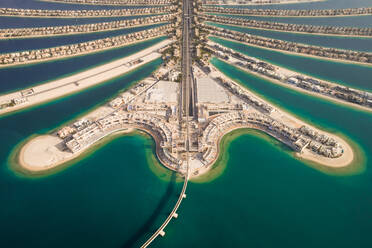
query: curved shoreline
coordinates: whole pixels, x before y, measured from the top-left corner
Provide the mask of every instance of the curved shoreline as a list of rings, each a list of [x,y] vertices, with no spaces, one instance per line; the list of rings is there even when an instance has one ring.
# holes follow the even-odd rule
[[[92,145],[85,148],[74,154],[70,152],[68,153],[58,152],[57,157],[57,162],[53,162],[56,158],[56,153],[53,153],[53,156],[44,158],[46,153],[48,157],[49,148],[56,149],[59,143],[64,141],[55,135],[56,134],[38,136],[29,140],[20,148],[17,159],[20,166],[25,170],[35,173],[42,173],[59,167],[60,165],[67,164],[74,160],[94,147],[107,137],[109,137],[125,130],[126,133],[135,130],[140,130],[151,136],[155,144],[156,157],[165,168],[177,172],[181,172],[163,160],[160,154],[161,149],[160,142],[160,138],[150,130],[139,126],[133,126],[135,127],[122,128],[114,130],[93,142]],[[307,152],[300,156],[297,151],[294,153],[299,161],[307,160],[321,167],[324,167],[328,169],[342,169],[346,168],[352,164],[355,158],[353,150],[349,144],[343,139],[337,136],[324,131],[321,131],[333,138],[341,144],[344,150],[343,156],[335,159],[323,158],[318,155],[311,152]],[[198,173],[190,176],[191,178],[195,178],[205,174],[212,169],[221,156],[222,151],[224,150],[223,145],[224,138],[231,133],[242,129],[257,130],[273,138],[285,146],[287,143],[277,136],[272,134],[266,130],[254,125],[249,125],[243,124],[241,125],[226,129],[218,136],[216,144],[217,148],[217,155],[208,165],[198,169]],[[43,161],[51,161],[49,164],[41,166],[38,164],[26,162],[26,158],[30,160],[30,156],[37,156],[39,160],[41,155],[44,156]],[[47,139],[45,143],[40,143],[39,140],[43,140]],[[297,117],[293,117],[293,119],[298,121]],[[314,128],[317,132],[321,130]],[[38,142],[37,146],[33,145]]]
[[[133,96],[124,100],[125,104],[114,106],[115,100],[87,114],[83,118],[72,125],[67,125],[58,132],[58,138],[56,132],[34,138],[24,144],[20,151],[18,162],[25,169],[40,172],[55,168],[76,158],[106,137],[123,130],[140,130],[151,136],[155,144],[154,152],[159,162],[167,169],[183,174],[188,171],[184,166],[188,158],[183,147],[188,143],[181,134],[176,131],[179,130],[178,121],[168,122],[166,117],[158,113],[159,109],[150,102],[143,101],[148,97],[146,92],[153,94],[152,87],[157,88],[156,84],[160,81],[153,78],[149,81],[144,81],[133,87]],[[245,96],[250,102],[259,102],[251,105],[250,110],[239,110],[211,115],[206,124],[200,127],[199,147],[194,150],[190,158],[191,169],[190,176],[195,178],[206,173],[212,169],[221,156],[224,136],[239,129],[247,129],[258,130],[291,148],[297,156],[293,156],[300,161],[308,160],[321,167],[335,170],[348,168],[353,162],[356,156],[351,146],[343,138],[301,120],[296,116],[282,109],[249,89],[245,89],[245,85],[235,82],[211,65],[212,72],[209,77],[222,87],[238,89],[241,94],[237,96],[236,103],[245,104],[246,100],[240,97]],[[145,103],[144,107],[135,107],[141,103]],[[179,94],[176,88],[172,94]],[[159,83],[163,87],[170,87]]]
[[[155,52],[158,48],[170,43],[166,40],[133,54],[106,64],[89,69],[66,77],[32,87],[34,93],[27,97],[27,102],[11,107],[0,109],[0,116],[5,114],[40,105],[47,102],[83,91],[100,85],[122,76],[140,67],[160,58],[160,55]],[[0,95],[0,99],[3,101],[7,101],[10,99],[16,99],[25,89],[18,91],[3,95]],[[123,69],[122,62],[127,63],[137,59],[144,59],[140,63]],[[77,87],[74,82],[80,82]]]
[[[349,102],[343,101],[334,97],[332,97],[312,91],[306,90],[302,88],[296,87],[292,85],[284,83],[284,82],[277,80],[274,79],[259,73],[251,71],[247,69],[233,64],[233,63],[226,61],[222,60],[226,63],[230,64],[230,65],[238,68],[243,71],[256,77],[277,85],[299,92],[312,96],[316,97],[329,101],[333,102],[335,104],[339,103],[345,105],[343,106],[349,107],[355,110],[360,110],[365,112],[370,113],[372,112],[372,109],[361,105]],[[310,77],[309,75],[295,71],[293,71],[293,72],[301,74],[301,76],[305,76]],[[280,66],[274,65],[280,68],[285,68]],[[265,62],[267,62],[264,60],[260,60]],[[330,84],[332,83],[330,82],[326,82]]]

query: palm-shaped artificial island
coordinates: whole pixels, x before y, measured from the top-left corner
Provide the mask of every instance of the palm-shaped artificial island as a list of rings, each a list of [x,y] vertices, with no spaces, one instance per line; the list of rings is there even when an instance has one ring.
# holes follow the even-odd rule
[[[31,137],[19,148],[15,162],[26,172],[37,174],[48,173],[84,155],[93,146],[106,137],[119,133],[128,133],[139,130],[152,136],[156,144],[156,155],[161,164],[184,178],[184,186],[174,209],[164,223],[144,245],[148,245],[159,235],[164,235],[164,229],[171,219],[177,216],[177,209],[185,195],[188,180],[208,173],[220,156],[220,142],[223,137],[234,130],[247,128],[261,131],[289,147],[297,159],[314,165],[319,169],[330,168],[334,170],[351,166],[356,154],[350,143],[340,136],[308,123],[281,109],[280,104],[274,104],[263,96],[259,95],[216,67],[213,60],[226,66],[231,66],[265,80],[266,84],[274,84],[353,108],[368,112],[372,111],[372,94],[366,90],[354,88],[298,72],[294,70],[251,55],[243,50],[233,49],[232,45],[237,44],[324,60],[370,66],[372,62],[372,53],[333,48],[262,36],[248,30],[287,32],[310,35],[345,37],[372,37],[372,28],[305,25],[245,18],[246,16],[299,18],[304,17],[320,18],[327,17],[372,15],[372,8],[330,9],[266,9],[222,6],[218,2],[185,0],[181,1],[169,0],[148,1],[142,0],[51,0],[55,2],[74,4],[122,6],[134,5],[138,8],[120,8],[89,10],[0,9],[0,15],[5,16],[52,18],[75,18],[132,17],[128,19],[77,25],[0,29],[0,39],[13,39],[60,36],[87,33],[98,33],[132,28],[147,27],[140,30],[103,38],[49,48],[44,48],[0,54],[1,67],[9,67],[32,64],[101,52],[143,42],[157,40],[154,44],[132,54],[72,75],[9,93],[0,96],[0,114],[7,114],[47,102],[101,84],[161,58],[163,63],[149,76],[118,93],[115,98],[52,132]],[[259,1],[260,5],[272,2]],[[296,2],[288,0],[275,2]],[[247,1],[247,5],[256,3]]]

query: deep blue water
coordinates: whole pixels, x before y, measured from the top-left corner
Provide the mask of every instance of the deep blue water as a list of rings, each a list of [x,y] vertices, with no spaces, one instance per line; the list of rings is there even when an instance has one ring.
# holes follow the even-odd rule
[[[0,29],[15,28],[41,27],[50,26],[55,26],[74,25],[89,24],[103,22],[107,22],[114,21],[131,19],[152,16],[150,15],[145,15],[143,16],[125,16],[121,17],[101,18],[32,18],[12,17],[0,16]]]
[[[284,53],[247,45],[217,38],[211,37],[210,39],[230,48],[234,49],[250,56],[265,60],[271,63],[281,66],[309,75],[333,82],[340,83],[352,87],[372,91],[372,67],[368,66],[348,63],[344,63],[309,57]]]
[[[152,141],[136,136],[117,138],[86,159],[55,175],[44,178],[34,179],[19,177],[9,169],[7,160],[11,152],[18,143],[33,134],[47,132],[83,113],[97,104],[104,102],[124,88],[147,76],[160,65],[162,60],[158,59],[134,71],[99,86],[59,100],[5,117],[0,118],[0,137],[4,142],[0,142],[0,248],[16,248],[33,247],[42,248],[56,247],[60,248],[71,247],[127,247],[132,245],[137,248],[143,241],[143,232],[150,232],[160,224],[174,200],[180,187],[172,181],[162,180],[149,169],[146,153],[152,151]]]
[[[337,9],[352,8],[371,7],[372,4],[370,0],[328,0],[324,1],[318,2],[313,2],[293,4],[261,5],[235,6],[237,5],[226,5],[222,7],[232,7],[236,8],[240,7],[247,8],[273,9]]]
[[[215,26],[232,30],[249,34],[261,36],[269,38],[282,40],[286,41],[318,46],[335,48],[351,50],[367,52],[372,52],[372,37],[364,38],[354,37],[330,36],[322,35],[306,34],[283,32],[256,29],[244,27],[225,25],[214,23],[210,23]]]
[[[239,18],[243,18],[263,21],[280,22],[284,23],[303,24],[307,25],[330,26],[363,27],[372,27],[372,15],[360,16],[355,16],[333,17],[319,17],[315,18],[307,17],[303,17],[299,18],[295,17],[271,17],[251,16],[227,15],[221,14],[222,16],[226,16]]]
[[[45,2],[34,0],[1,0],[0,3],[0,8],[13,8],[36,9],[54,9],[67,10],[88,9],[92,10],[107,9],[117,9],[138,8],[143,8],[148,6],[121,6],[99,5],[93,5],[73,4],[69,4],[50,2]]]
[[[115,49],[113,49],[97,53],[71,58],[57,60],[36,64],[13,67],[5,68],[0,69],[0,76],[1,80],[0,85],[0,92],[3,93],[20,89],[52,80],[83,70],[123,57],[127,56],[155,44],[165,38],[161,37],[155,39],[136,44]]]
[[[186,198],[178,212],[179,216],[165,229],[166,237],[158,237],[152,247],[202,247],[323,248],[372,248],[371,230],[372,208],[372,167],[371,163],[372,145],[372,115],[302,94],[264,81],[220,63],[220,69],[254,91],[266,97],[279,106],[330,131],[341,132],[360,145],[367,155],[367,167],[365,173],[349,176],[329,176],[307,166],[283,151],[283,147],[252,135],[245,135],[233,141],[228,151],[229,157],[225,172],[213,182],[202,184],[190,183]],[[19,178],[8,167],[8,158],[15,146],[31,135],[46,133],[115,95],[122,89],[148,75],[160,64],[158,60],[142,68],[112,81],[57,101],[0,118],[0,225],[0,248],[86,247],[97,248],[139,247],[147,236],[157,228],[169,213],[180,190],[179,185],[163,180],[150,170],[151,163],[146,160],[146,153],[152,150],[153,142],[136,136],[119,138],[102,147],[90,156],[55,175],[39,179]],[[140,50],[143,43],[134,46],[76,58],[5,70],[0,70],[0,86],[9,90],[50,80]],[[243,48],[247,53],[290,67],[365,87],[372,87],[370,70],[357,66],[343,66],[314,59],[300,58],[260,49]],[[171,174],[164,171],[162,176]],[[350,5],[359,1],[349,1]],[[341,6],[346,0],[340,0]]]
[[[70,35],[62,36],[41,37],[37,38],[15,39],[0,39],[0,53],[7,53],[17,51],[29,50],[47,48],[59,46],[84,42],[92,40],[100,39],[114,36],[123,35],[144,30],[164,25],[165,24],[154,24],[156,25],[143,26],[131,28],[102,32]]]

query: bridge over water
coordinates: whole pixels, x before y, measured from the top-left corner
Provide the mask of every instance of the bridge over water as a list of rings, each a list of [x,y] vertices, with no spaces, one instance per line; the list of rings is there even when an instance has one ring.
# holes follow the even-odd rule
[[[186,170],[184,182],[181,192],[176,203],[174,207],[166,219],[163,223],[155,232],[141,247],[144,248],[150,245],[159,235],[164,236],[165,232],[164,230],[171,220],[178,217],[177,211],[181,204],[182,200],[186,198],[186,191],[188,183],[189,177],[189,159],[190,161],[189,150],[190,139],[189,130],[189,122],[190,114],[192,118],[194,110],[190,107],[190,102],[192,102],[193,91],[194,89],[192,86],[192,70],[190,42],[191,28],[191,24],[192,0],[183,0],[182,29],[182,58],[181,63],[183,75],[182,80],[182,84],[179,101],[180,101],[180,115],[179,119],[180,123],[184,121],[186,125],[186,134],[185,138],[186,154]]]

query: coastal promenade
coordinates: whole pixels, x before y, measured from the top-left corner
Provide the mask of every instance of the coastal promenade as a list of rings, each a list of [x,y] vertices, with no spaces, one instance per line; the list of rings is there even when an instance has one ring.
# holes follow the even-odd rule
[[[0,105],[8,105],[8,107],[0,108],[0,115],[10,112],[26,108],[49,101],[93,86],[119,76],[143,65],[161,56],[162,55],[156,52],[156,51],[172,42],[168,39],[127,57],[96,67],[80,73],[40,85],[25,89],[15,92],[0,96]]]

